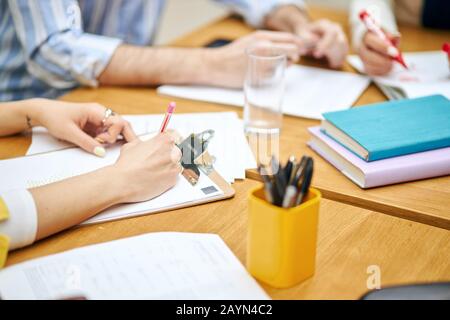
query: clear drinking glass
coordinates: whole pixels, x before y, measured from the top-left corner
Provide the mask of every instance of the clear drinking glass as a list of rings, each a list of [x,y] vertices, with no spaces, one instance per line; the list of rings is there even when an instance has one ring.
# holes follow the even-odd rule
[[[247,49],[248,63],[246,78],[244,86],[245,96],[244,119],[246,133],[279,134],[282,124],[282,105],[285,88],[285,73],[287,65],[287,56],[279,49],[273,46],[260,46]]]

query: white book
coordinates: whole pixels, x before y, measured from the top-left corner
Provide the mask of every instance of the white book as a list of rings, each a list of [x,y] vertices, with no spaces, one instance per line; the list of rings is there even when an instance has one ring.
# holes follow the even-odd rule
[[[167,299],[176,300],[265,300],[269,298],[229,249],[219,236],[210,234],[166,233],[153,233],[144,235],[85,247],[33,260],[9,267],[0,272],[0,297],[7,300],[12,299],[20,300],[25,299],[61,299],[81,296],[93,300],[142,300],[146,299],[159,300]]]

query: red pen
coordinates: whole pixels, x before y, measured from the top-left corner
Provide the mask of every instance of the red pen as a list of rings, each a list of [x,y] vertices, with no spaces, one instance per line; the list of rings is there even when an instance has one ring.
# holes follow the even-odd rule
[[[389,45],[388,51],[388,55],[394,60],[401,64],[404,68],[408,69],[408,68],[403,58],[402,54],[391,39],[387,35],[375,21],[367,11],[363,10],[360,14],[360,18],[365,25],[368,30],[376,35],[387,44]]]
[[[170,121],[171,117],[174,112],[176,107],[176,103],[175,102],[171,102],[168,108],[162,124],[161,126],[160,133],[164,133]]]
[[[442,50],[448,54],[450,57],[450,43],[445,43],[443,46]]]

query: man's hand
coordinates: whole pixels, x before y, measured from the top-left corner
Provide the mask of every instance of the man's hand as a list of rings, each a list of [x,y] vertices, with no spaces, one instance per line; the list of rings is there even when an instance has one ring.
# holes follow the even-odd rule
[[[268,16],[266,23],[267,27],[276,30],[286,31],[295,34],[301,38],[306,50],[306,54],[310,55],[318,59],[326,58],[331,68],[338,68],[342,67],[349,50],[348,40],[341,26],[340,25],[324,19],[311,22],[306,13],[297,7],[292,5],[278,7],[273,13]]]
[[[303,24],[298,27],[295,32],[308,44],[308,54],[317,59],[321,59],[326,58],[328,61],[331,68],[337,69],[342,67],[349,50],[348,40],[341,26],[328,20],[322,19],[307,24]]]
[[[258,31],[241,38],[228,45],[218,49],[210,49],[210,57],[209,61],[210,65],[210,84],[215,85],[234,88],[242,88],[247,66],[247,49],[260,46],[267,47],[273,47],[285,53],[289,63],[297,63],[301,55],[305,53],[305,44],[299,37],[291,33],[266,31]]]

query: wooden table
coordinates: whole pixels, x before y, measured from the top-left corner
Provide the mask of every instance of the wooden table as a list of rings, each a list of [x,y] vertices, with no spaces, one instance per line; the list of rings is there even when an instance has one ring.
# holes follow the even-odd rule
[[[381,286],[434,281],[450,281],[450,233],[445,230],[324,199],[321,205],[316,276],[291,289],[278,290],[262,285],[274,299],[357,299],[367,291],[367,267],[375,265],[381,269]],[[247,220],[247,193],[259,183],[250,179],[235,184],[236,194],[235,199],[180,210],[69,230],[42,241],[28,248],[11,253],[7,262],[11,265],[30,259],[83,246],[151,232],[170,231],[208,233],[219,234],[241,261],[245,263]],[[404,197],[408,190],[425,190],[429,196],[427,204],[418,208],[424,212],[440,215],[448,191],[441,191],[441,198],[429,190],[439,190],[443,184],[449,184],[448,179],[438,179],[408,185],[393,187],[400,201],[387,192],[378,194],[376,189],[366,193],[356,188],[320,159],[316,158],[319,171],[315,184],[321,188],[326,196],[348,202],[353,202],[340,197],[357,198],[360,194],[366,201],[356,204],[385,205],[390,208],[402,208],[410,214],[396,214],[411,218],[413,207]],[[104,104],[123,114],[164,113],[169,98],[157,96],[154,89],[137,88],[102,88],[98,89],[79,89],[65,96],[64,100],[81,102],[94,101]],[[249,31],[233,19],[219,22],[204,30],[188,36],[177,44],[201,45],[217,37],[236,37]],[[303,145],[307,140],[305,127],[316,124],[314,121],[285,117],[286,126],[282,136],[283,154],[293,150],[297,153],[307,151]],[[0,159],[24,155],[30,142],[29,137],[18,136],[0,139]],[[179,105],[178,113],[238,110],[223,106],[183,100]],[[383,99],[375,88],[370,88],[368,97],[364,96],[361,101]],[[330,179],[330,183],[326,184],[326,176]],[[441,205],[432,205],[439,201]]]
[[[331,165],[309,149],[306,144],[310,137],[307,128],[319,125],[318,121],[285,116],[280,143],[280,149],[281,157],[286,159],[292,154],[300,155],[305,154],[312,156],[316,164],[316,171],[313,183],[314,187],[322,191],[325,198],[349,204],[403,218],[443,228],[450,229],[450,177],[444,177],[367,190],[363,190],[354,184]],[[154,89],[113,89],[104,88],[100,90],[78,89],[64,98],[69,101],[98,101],[110,106],[117,106],[117,110],[123,110],[127,113],[163,113],[167,104],[167,98],[157,96]],[[175,42],[175,46],[198,47],[218,38],[236,38],[253,31],[241,22],[233,19],[223,19],[190,34]],[[432,50],[439,50],[442,43],[450,39],[450,32],[445,32],[424,30],[413,27],[400,27],[403,34],[403,47],[405,51]],[[176,99],[179,103],[178,112],[225,111],[236,110],[242,117],[242,109],[180,99]],[[3,144],[7,152],[0,151],[0,158],[24,155],[30,142],[28,137],[4,139]],[[387,100],[382,93],[372,84],[369,88],[361,97],[355,105],[363,105]],[[314,18],[326,17],[347,26],[347,18],[345,14],[329,10],[312,8],[311,13]],[[306,61],[302,63],[320,67],[325,65],[312,61]],[[246,177],[256,179],[256,172],[250,170]],[[354,72],[350,66],[346,65],[343,70]]]
[[[438,178],[367,190],[361,189],[353,183],[332,166],[308,148],[306,144],[310,137],[307,128],[321,124],[317,121],[285,116],[280,144],[280,153],[282,158],[286,159],[292,154],[299,155],[306,154],[314,158],[316,165],[315,175],[313,185],[320,190],[326,198],[399,217],[443,228],[450,229],[450,177]],[[213,24],[207,28],[193,33],[177,42],[178,45],[189,46],[201,46],[217,38],[235,38],[253,31],[238,20],[227,19]],[[450,41],[450,32],[434,31],[408,26],[401,26],[402,37],[402,47],[405,52],[414,51],[439,50],[443,43]],[[315,8],[311,8],[311,14],[313,18],[328,18],[348,26],[347,15],[341,12]],[[378,102],[386,101],[386,98],[375,85],[371,85],[355,104],[358,106]],[[307,60],[301,63],[312,66],[323,67],[323,64]],[[259,179],[255,171],[248,171],[247,178]],[[209,104],[197,103],[199,109],[208,108]],[[344,71],[355,72],[348,64],[344,67]],[[349,36],[351,34],[346,26],[346,31]],[[233,108],[239,112],[242,110]],[[182,104],[188,102],[183,100]]]
[[[279,290],[263,285],[267,293],[274,299],[358,299],[368,290],[366,283],[369,276],[367,269],[371,266],[380,267],[382,287],[402,284],[438,281],[450,281],[450,231],[373,212],[323,199],[320,215],[316,273],[314,277],[291,289]],[[7,262],[10,265],[23,261],[87,245],[109,241],[150,232],[173,231],[181,232],[212,233],[220,235],[241,262],[245,265],[247,222],[247,192],[259,183],[247,180],[235,184],[236,195],[234,199],[186,209],[79,228],[67,231],[40,242],[28,248],[12,253]]]

